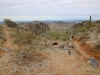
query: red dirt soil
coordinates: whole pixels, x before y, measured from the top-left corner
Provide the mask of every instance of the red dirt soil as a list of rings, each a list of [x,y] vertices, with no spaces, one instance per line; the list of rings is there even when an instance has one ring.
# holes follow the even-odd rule
[[[82,45],[82,41],[78,41],[78,39],[73,39],[75,42],[76,40],[82,50],[88,54],[89,56],[94,57],[100,64],[100,51],[99,50],[95,50],[89,46],[91,45],[89,44]]]
[[[0,57],[4,55],[5,53],[6,52],[0,49]]]

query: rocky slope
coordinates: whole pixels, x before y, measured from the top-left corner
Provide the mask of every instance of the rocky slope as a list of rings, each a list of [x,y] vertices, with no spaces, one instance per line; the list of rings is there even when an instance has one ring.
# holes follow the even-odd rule
[[[78,35],[82,37],[82,36],[88,41],[86,42],[92,45],[90,46],[92,46],[98,42],[100,37],[100,21],[92,22],[90,27],[89,25],[89,21],[84,21],[84,22],[76,24],[73,26],[73,29],[77,31],[77,34],[80,34]]]
[[[6,40],[2,43],[4,44],[0,44],[0,75],[74,75],[72,74],[79,75],[99,75],[100,73],[100,66],[96,67],[97,68],[90,66],[90,65],[86,63],[86,58],[76,50],[76,48],[71,49],[69,48],[68,47],[67,41],[63,41],[58,39],[52,39],[50,40],[44,37],[39,36],[36,38],[31,38],[32,35],[28,35],[31,33],[29,26],[25,25],[20,26],[19,32],[21,33],[17,34],[16,29],[17,28],[10,28],[4,25],[2,30],[5,35]],[[38,28],[37,26],[36,28],[40,30],[39,33],[46,31],[46,29],[43,31],[40,27],[44,25],[39,24]],[[20,41],[25,41],[23,42],[24,43],[20,42],[16,44],[13,42],[16,38]],[[51,44],[55,42],[59,43],[57,44],[59,45],[53,45]],[[28,38],[29,39],[27,44],[25,44],[25,42]],[[81,45],[77,43],[77,46],[81,47]],[[32,24],[33,27],[32,28],[31,26],[32,30],[35,25]],[[30,37],[32,40],[31,44],[30,42]],[[69,53],[69,49],[71,52],[70,56]],[[45,28],[46,28],[46,26],[42,27]],[[36,33],[37,34],[38,34],[37,30]],[[22,33],[22,35],[18,35]],[[49,29],[48,26],[47,29]],[[1,39],[0,41],[1,43]],[[15,34],[12,34],[13,33]],[[25,36],[26,35],[28,36]]]

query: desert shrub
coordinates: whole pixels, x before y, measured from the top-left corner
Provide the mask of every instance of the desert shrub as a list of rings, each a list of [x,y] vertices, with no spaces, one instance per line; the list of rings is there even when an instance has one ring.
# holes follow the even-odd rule
[[[17,37],[18,33],[17,28],[10,28],[10,37],[12,38]]]
[[[0,26],[0,36],[2,33],[2,26]]]
[[[25,50],[18,50],[13,52],[13,54],[12,54],[12,61],[16,63],[17,65],[26,65],[26,64],[29,64],[29,62],[31,58],[31,61],[33,61],[33,58],[32,57],[34,56],[32,54],[29,56],[29,53],[31,51],[31,53],[33,53],[33,54],[36,53],[32,48],[30,51],[29,49],[26,50],[26,49]],[[34,52],[33,52],[34,51]],[[31,56],[31,57],[30,56]],[[29,58],[30,57],[30,58]],[[26,62],[27,61],[27,62]]]
[[[12,28],[11,27],[10,32],[15,32],[16,33],[17,32],[17,28]]]
[[[77,41],[82,41],[86,39],[88,40],[90,37],[88,35],[90,34],[87,32],[83,32],[85,33],[81,32],[79,35],[79,40]]]
[[[65,31],[48,31],[43,35],[49,39],[59,39],[64,41],[67,40],[68,35],[67,34]]]
[[[80,27],[79,29],[78,27],[76,31],[78,32],[82,32],[86,30],[88,28],[84,27]]]
[[[100,28],[98,28],[96,32],[96,33],[100,33]]]
[[[23,32],[21,33],[20,33],[17,35],[15,41],[14,39],[14,43],[20,43],[23,44],[21,43],[28,44],[32,43],[34,38],[35,38],[35,35],[32,34],[27,32]]]
[[[80,32],[78,41],[81,41],[85,39],[85,37],[83,33],[81,33]]]
[[[90,35],[89,34],[89,32],[84,32],[84,36]]]
[[[93,48],[99,50],[100,50],[100,39],[98,42],[94,43]]]
[[[91,25],[86,25],[86,28],[89,29],[97,25],[95,23],[91,23]]]
[[[5,40],[6,42],[6,39],[4,35],[3,28],[3,26],[0,26],[0,43],[4,42]]]
[[[88,30],[93,27],[97,25],[95,23],[91,23],[91,25],[88,24],[82,27],[78,27],[75,31],[76,32],[82,32]]]
[[[18,27],[16,23],[12,21],[10,20],[12,19],[4,19],[4,23],[9,27]]]
[[[0,30],[2,30],[2,26],[0,24]]]
[[[52,32],[48,34],[50,35],[49,36],[52,38],[58,38],[59,39],[61,35],[59,32]]]

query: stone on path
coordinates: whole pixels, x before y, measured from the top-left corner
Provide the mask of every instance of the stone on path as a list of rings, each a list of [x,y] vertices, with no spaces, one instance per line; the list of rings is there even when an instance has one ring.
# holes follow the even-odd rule
[[[88,59],[87,62],[89,64],[94,67],[98,67],[99,65],[99,63],[92,57]]]

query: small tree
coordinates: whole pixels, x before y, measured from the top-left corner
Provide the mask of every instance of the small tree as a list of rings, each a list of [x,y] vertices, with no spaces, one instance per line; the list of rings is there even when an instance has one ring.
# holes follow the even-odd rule
[[[14,22],[10,20],[12,19],[6,19],[5,17],[4,22],[8,27],[17,27],[17,24]]]

